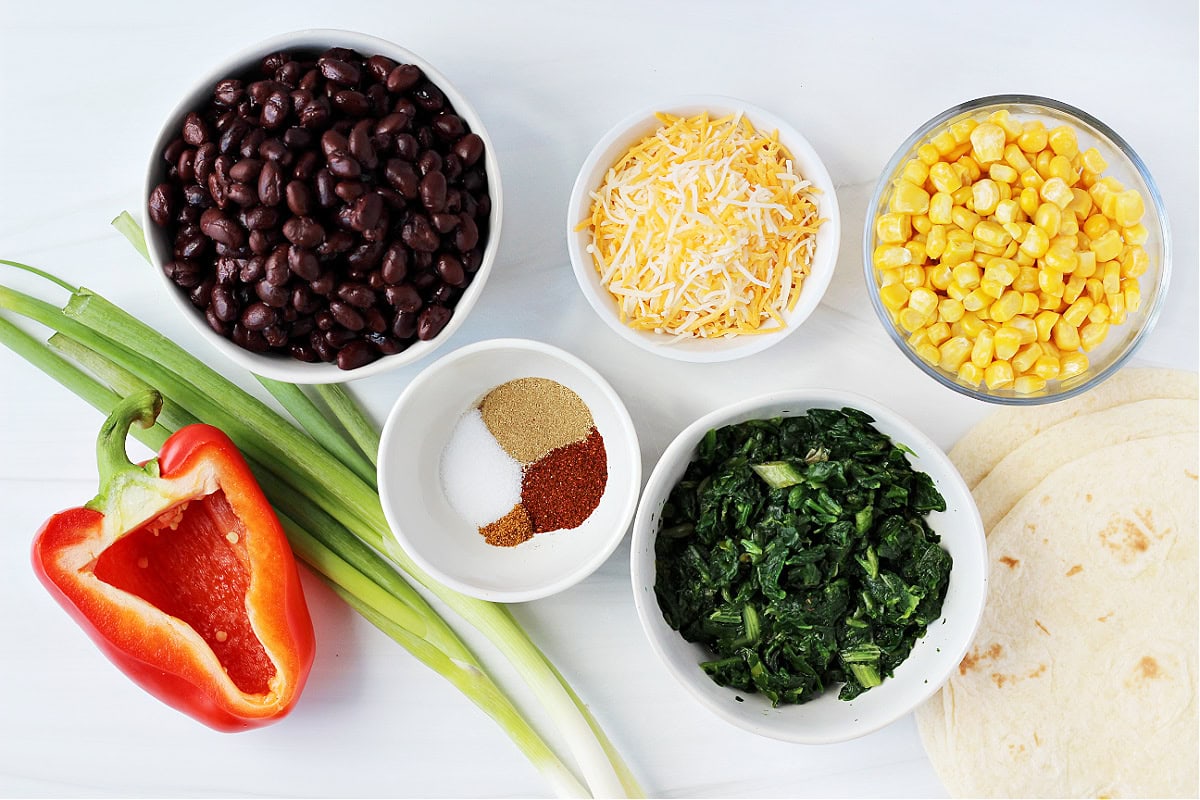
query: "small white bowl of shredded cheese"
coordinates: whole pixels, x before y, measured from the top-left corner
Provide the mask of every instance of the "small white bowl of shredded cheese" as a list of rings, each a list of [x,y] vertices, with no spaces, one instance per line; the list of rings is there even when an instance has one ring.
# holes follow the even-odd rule
[[[840,217],[832,180],[815,150],[795,128],[764,109],[729,97],[695,96],[641,110],[618,123],[596,144],[579,171],[568,208],[568,248],[577,280],[592,307],[620,336],[649,351],[682,361],[713,362],[735,359],[764,350],[795,330],[817,307],[833,275],[840,239]]]

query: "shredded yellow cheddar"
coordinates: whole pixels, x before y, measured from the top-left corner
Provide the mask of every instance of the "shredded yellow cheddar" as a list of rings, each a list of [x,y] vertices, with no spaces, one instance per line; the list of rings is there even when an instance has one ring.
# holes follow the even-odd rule
[[[742,114],[711,120],[706,113],[688,118],[658,114],[664,126],[629,149],[607,173],[603,184],[592,194],[591,216],[578,227],[591,230],[592,242],[588,248],[602,281],[617,301],[621,321],[635,328],[685,337],[715,338],[776,331],[787,325],[782,314],[793,309],[810,267],[820,218],[813,196],[818,190],[796,173],[790,155],[775,134],[759,133]]]

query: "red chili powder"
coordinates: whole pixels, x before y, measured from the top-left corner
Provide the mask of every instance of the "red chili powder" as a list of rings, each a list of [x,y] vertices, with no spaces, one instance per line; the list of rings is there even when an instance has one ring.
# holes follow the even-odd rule
[[[596,428],[592,427],[587,437],[574,443],[555,449],[525,469],[522,482],[521,503],[529,515],[535,533],[576,528],[586,520],[599,504],[607,482],[607,459],[603,439]]]

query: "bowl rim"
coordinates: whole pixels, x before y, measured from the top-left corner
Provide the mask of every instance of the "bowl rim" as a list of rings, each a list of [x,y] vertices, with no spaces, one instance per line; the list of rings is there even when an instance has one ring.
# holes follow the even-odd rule
[[[416,363],[442,346],[461,326],[478,299],[494,265],[500,245],[503,216],[501,174],[493,140],[475,109],[453,83],[435,66],[412,50],[380,37],[351,30],[331,28],[306,28],[275,35],[255,42],[218,61],[182,89],[181,95],[165,116],[153,140],[144,177],[140,217],[146,241],[149,261],[172,303],[206,342],[240,367],[261,376],[281,381],[309,385],[350,382]],[[216,81],[247,68],[264,55],[287,48],[345,46],[363,53],[370,51],[417,65],[443,92],[456,111],[485,142],[484,160],[492,206],[488,219],[489,233],[479,268],[454,307],[454,312],[441,332],[431,340],[418,340],[400,353],[382,357],[354,370],[341,370],[335,364],[323,362],[307,363],[283,354],[259,354],[246,350],[212,331],[203,317],[163,272],[163,264],[171,258],[164,233],[149,217],[148,199],[155,186],[163,179],[164,169],[161,154],[187,112],[192,110]]]
[[[1168,216],[1160,191],[1144,161],[1127,141],[1106,124],[1087,112],[1056,99],[1031,94],[1009,93],[985,96],[954,105],[924,122],[899,146],[882,171],[866,209],[864,225],[862,259],[867,292],[877,316],[891,339],[912,363],[943,386],[971,398],[995,404],[1013,406],[1031,406],[1067,400],[1091,389],[1110,377],[1128,362],[1153,329],[1165,304],[1172,269],[1173,257]],[[1148,189],[1162,243],[1163,253],[1157,290],[1150,300],[1143,325],[1133,336],[1123,351],[1112,362],[1075,385],[1057,392],[1029,395],[995,395],[977,388],[973,389],[957,382],[937,368],[927,365],[902,338],[889,318],[879,296],[872,260],[875,224],[873,215],[905,156],[935,129],[953,118],[987,107],[1040,106],[1072,117],[1107,139],[1128,160]]]
[[[896,722],[937,692],[969,650],[984,615],[989,585],[987,540],[982,520],[965,481],[944,451],[912,422],[870,397],[840,389],[817,387],[781,390],[753,396],[716,409],[695,420],[674,437],[656,463],[642,491],[631,532],[630,573],[636,611],[644,635],[661,664],[692,698],[724,721],[763,737],[803,744],[829,744],[857,739]],[[668,496],[667,479],[668,466],[690,457],[703,433],[758,409],[792,403],[808,408],[849,406],[864,411],[878,421],[904,430],[904,442],[922,457],[937,461],[969,502],[962,509],[980,561],[982,580],[967,598],[973,602],[963,610],[972,615],[968,631],[955,651],[942,647],[944,665],[939,674],[921,676],[925,682],[915,702],[895,709],[870,723],[839,733],[815,733],[802,727],[784,732],[732,712],[730,704],[721,703],[700,689],[709,679],[698,672],[684,672],[669,658],[665,644],[653,631],[652,621],[662,618],[654,590],[654,543],[659,531],[650,518],[662,510],[648,508],[646,499],[654,495]],[[648,556],[637,555],[644,549]]]
[[[432,362],[410,381],[389,410],[382,430],[377,457],[379,468],[378,486],[381,503],[391,534],[384,542],[387,547],[399,546],[409,558],[441,583],[468,596],[487,601],[507,603],[525,602],[551,596],[571,587],[588,577],[606,562],[624,538],[634,517],[640,495],[642,469],[639,443],[635,426],[626,406],[611,384],[590,365],[570,352],[541,341],[524,338],[494,338],[459,347]],[[460,362],[481,353],[516,349],[548,356],[576,370],[597,388],[611,408],[620,432],[621,447],[629,450],[630,466],[625,479],[633,489],[624,500],[618,519],[607,539],[585,560],[553,581],[540,587],[524,590],[499,590],[482,588],[449,574],[427,558],[413,543],[394,519],[395,502],[385,478],[387,460],[384,455],[393,444],[402,411],[436,376]]]
[[[571,191],[566,213],[568,250],[575,278],[592,309],[620,337],[649,352],[679,361],[698,363],[712,363],[733,360],[760,352],[778,343],[796,330],[820,304],[836,269],[841,237],[841,215],[834,183],[819,153],[796,126],[767,109],[736,97],[717,94],[687,94],[645,106],[623,117],[608,129],[590,150],[577,173]],[[651,120],[661,113],[678,115],[694,108],[743,113],[758,129],[771,128],[778,131],[780,142],[786,145],[795,160],[799,154],[807,161],[804,178],[821,191],[822,232],[827,231],[823,249],[816,249],[810,271],[803,284],[797,307],[784,315],[789,325],[780,330],[744,338],[741,344],[717,350],[686,350],[672,346],[669,335],[638,331],[620,322],[606,292],[600,292],[592,283],[594,268],[591,257],[580,246],[577,228],[587,199],[594,188],[592,179],[606,150],[638,128],[651,126]],[[664,341],[657,341],[650,336],[660,336]]]

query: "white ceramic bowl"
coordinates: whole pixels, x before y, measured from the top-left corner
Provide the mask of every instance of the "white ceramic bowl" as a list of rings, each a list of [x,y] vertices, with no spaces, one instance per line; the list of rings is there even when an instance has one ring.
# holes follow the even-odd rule
[[[246,350],[214,332],[184,294],[163,274],[163,265],[172,259],[167,233],[150,220],[147,203],[143,202],[142,215],[151,261],[172,302],[207,342],[236,364],[259,375],[281,381],[305,384],[337,383],[378,374],[421,360],[447,341],[462,324],[479,297],[494,264],[499,245],[503,210],[500,173],[494,146],[479,116],[455,86],[430,63],[407,49],[377,37],[349,31],[325,29],[309,29],[279,35],[253,45],[218,63],[193,84],[167,117],[151,149],[142,198],[149,198],[152,189],[166,178],[166,165],[161,155],[168,143],[177,136],[185,115],[206,101],[217,81],[247,71],[268,54],[283,50],[317,50],[336,46],[354,49],[364,56],[382,54],[399,63],[415,64],[441,89],[458,114],[485,143],[484,161],[491,201],[488,236],[481,265],[456,304],[453,315],[440,333],[429,341],[417,341],[400,353],[382,357],[360,368],[346,371],[329,362],[306,363],[281,354],[261,354]]]
[[[380,500],[397,544],[420,566],[443,583],[463,593],[485,600],[505,602],[529,601],[556,593],[587,577],[604,562],[622,540],[635,511],[641,480],[641,461],[636,431],[621,399],[595,370],[571,354],[541,342],[519,339],[495,339],[460,348],[429,365],[404,390],[390,412],[383,431],[378,461]],[[498,547],[486,543],[478,530],[453,509],[446,498],[440,475],[441,456],[457,421],[496,386],[521,377],[547,377],[574,391],[589,408],[606,449],[608,481],[598,506],[579,528],[542,533],[515,547]]]
[[[818,305],[833,275],[840,241],[840,216],[833,182],[816,151],[794,127],[767,110],[730,97],[698,95],[660,104],[638,111],[619,122],[599,140],[582,165],[571,193],[567,216],[568,249],[576,279],[593,309],[620,337],[658,355],[689,362],[717,362],[735,359],[767,349],[797,329]],[[798,173],[822,192],[814,197],[823,222],[818,231],[810,274],[805,279],[795,307],[783,315],[788,325],[775,333],[715,339],[692,338],[675,341],[673,336],[635,329],[621,322],[614,297],[602,283],[587,248],[591,241],[590,231],[577,229],[580,222],[589,216],[591,193],[600,187],[608,170],[627,149],[663,125],[655,114],[666,113],[677,116],[691,116],[708,110],[715,117],[742,112],[758,130],[778,130],[779,140],[791,154]]]
[[[970,644],[984,608],[988,572],[984,529],[968,488],[945,454],[912,424],[872,400],[851,393],[816,389],[780,392],[749,399],[708,414],[686,428],[669,445],[650,476],[635,519],[632,540],[631,572],[636,609],[652,648],[675,679],[705,707],[728,722],[760,735],[787,741],[814,744],[843,741],[870,733],[904,716],[933,694],[956,668]],[[695,455],[698,443],[709,429],[748,420],[800,415],[812,408],[840,408],[850,406],[873,416],[876,428],[916,452],[909,459],[916,469],[928,473],[947,502],[946,512],[931,512],[928,521],[954,560],[941,620],[934,621],[893,676],[851,701],[838,700],[836,686],[808,704],[774,707],[760,694],[752,694],[717,685],[697,665],[713,657],[701,645],[689,643],[663,619],[654,590],[656,575],[654,544],[660,525],[661,508]]]

